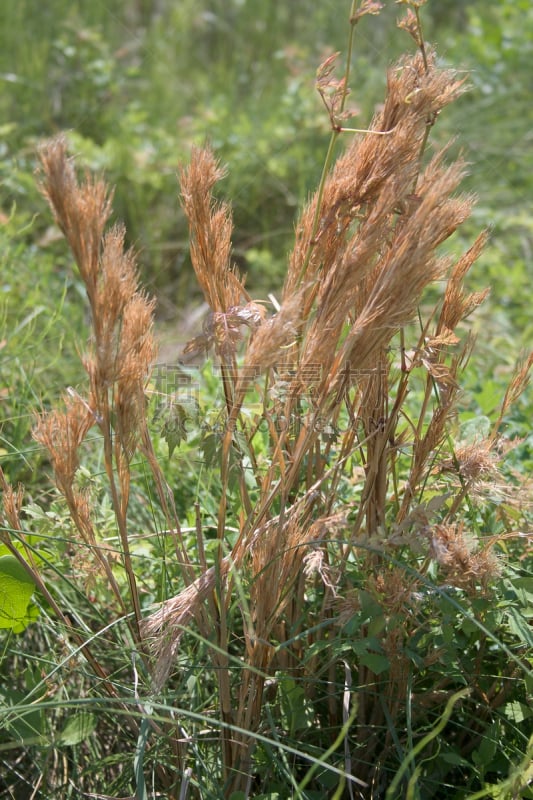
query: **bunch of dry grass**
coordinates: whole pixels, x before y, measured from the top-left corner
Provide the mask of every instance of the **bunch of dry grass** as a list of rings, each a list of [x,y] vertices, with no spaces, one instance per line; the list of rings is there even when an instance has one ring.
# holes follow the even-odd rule
[[[85,285],[90,306],[93,340],[91,351],[83,359],[89,379],[89,393],[86,401],[72,391],[66,399],[66,411],[43,414],[35,429],[35,438],[49,450],[58,487],[67,500],[70,512],[84,544],[91,547],[111,583],[117,600],[121,603],[121,594],[115,581],[109,555],[98,546],[90,517],[90,509],[83,495],[74,485],[79,449],[89,429],[95,424],[102,434],[107,474],[122,547],[122,556],[127,576],[134,613],[133,631],[138,642],[141,611],[135,573],[131,560],[128,532],[128,507],[130,491],[130,461],[139,442],[148,440],[145,410],[145,385],[155,354],[155,345],[152,331],[154,304],[139,287],[133,252],[124,250],[125,231],[119,225],[105,231],[111,211],[111,205],[104,182],[87,177],[83,183],[78,183],[73,163],[67,156],[65,140],[60,137],[40,151],[44,178],[41,188],[71,248],[81,277]]]
[[[327,628],[339,627],[361,604],[358,590],[350,585],[348,565],[358,561],[367,591],[380,603],[387,621],[405,616],[404,626],[384,624],[380,642],[392,668],[384,681],[368,667],[359,665],[357,738],[365,753],[353,781],[371,780],[376,748],[391,746],[374,734],[386,717],[398,719],[407,690],[407,665],[404,646],[420,625],[415,611],[418,579],[390,562],[391,553],[407,550],[422,573],[433,558],[447,581],[469,591],[480,591],[497,571],[493,537],[480,544],[484,532],[464,524],[487,479],[493,482],[498,462],[498,431],[504,414],[525,388],[532,357],[525,360],[514,378],[491,436],[474,446],[454,447],[452,440],[460,373],[472,349],[471,339],[462,342],[457,329],[487,293],[466,293],[462,282],[484,246],[484,233],[454,265],[439,249],[469,215],[473,199],[457,192],[466,167],[461,160],[447,162],[447,147],[426,159],[428,135],[440,112],[463,91],[463,80],[437,67],[435,55],[424,47],[417,7],[405,23],[420,49],[389,70],[386,99],[367,132],[356,136],[323,180],[299,218],[279,310],[267,320],[263,306],[251,299],[231,261],[231,214],[229,206],[214,202],[213,186],[224,174],[210,149],[194,149],[189,167],[180,171],[182,202],[190,226],[192,263],[211,312],[202,332],[186,349],[187,354],[213,348],[221,365],[226,425],[220,445],[222,467],[217,526],[219,545],[210,564],[206,559],[201,514],[197,518],[198,570],[185,546],[170,492],[157,461],[148,430],[145,389],[155,351],[152,329],[154,305],[139,288],[134,255],[124,249],[124,229],[107,227],[111,203],[103,182],[87,177],[80,185],[61,137],[42,150],[43,191],[75,257],[91,308],[93,339],[84,362],[90,384],[86,399],[71,390],[63,410],[42,414],[34,436],[49,451],[58,489],[64,496],[83,547],[107,579],[121,615],[132,611],[131,634],[151,673],[154,693],[160,691],[173,671],[183,634],[193,624],[213,646],[212,657],[217,674],[226,796],[250,789],[255,734],[262,723],[265,687],[278,670],[298,677],[312,696],[314,671],[325,668],[333,682],[336,665],[303,657],[303,642],[317,644]],[[151,468],[183,578],[181,592],[144,617],[131,555],[128,522],[132,455],[139,449]],[[102,435],[105,465],[120,544],[120,560],[128,580],[127,597],[117,581],[115,558],[97,539],[87,495],[75,485],[80,448],[93,425]],[[319,71],[319,89],[331,116],[334,140],[343,129],[347,80],[335,81],[330,58]],[[428,286],[446,281],[440,302],[414,325]],[[328,699],[330,719],[346,721],[346,691]],[[260,427],[242,413],[250,394],[261,399]],[[238,500],[228,509],[230,463],[239,468]],[[20,503],[5,486],[6,515],[15,527]],[[242,631],[228,629],[228,608],[235,602],[242,612]],[[237,647],[242,667],[238,682],[234,681],[229,653]],[[311,585],[323,596],[311,611],[306,594]],[[360,5],[359,16],[379,10],[371,1]],[[229,517],[239,536],[230,544],[227,534]],[[410,402],[410,388],[417,385],[417,404]],[[375,700],[381,691],[387,710]],[[244,463],[254,479],[245,480]]]
[[[362,545],[373,552],[360,558],[371,591],[395,617],[404,612],[407,624],[384,632],[382,646],[392,665],[386,693],[394,719],[400,714],[406,692],[407,668],[404,646],[414,632],[413,596],[418,582],[387,566],[391,548],[409,546],[419,564],[421,555],[437,560],[447,581],[475,592],[499,571],[491,549],[476,544],[478,530],[467,545],[460,515],[485,480],[493,480],[497,459],[494,438],[464,453],[453,448],[450,437],[457,406],[459,376],[474,343],[468,338],[462,345],[456,329],[486,297],[486,292],[466,293],[462,282],[487,241],[484,232],[455,265],[438,249],[469,216],[473,198],[456,193],[466,167],[460,159],[447,164],[448,147],[423,162],[429,131],[443,108],[462,93],[464,80],[436,66],[435,54],[424,49],[390,69],[385,103],[365,135],[354,138],[300,216],[279,311],[270,319],[255,318],[240,369],[235,362],[243,323],[252,304],[229,264],[229,210],[216,207],[206,192],[220,172],[209,151],[194,151],[190,167],[181,173],[184,206],[192,233],[192,261],[208,303],[230,331],[218,351],[222,361],[234,365],[224,376],[228,426],[222,442],[222,485],[218,524],[219,539],[225,540],[230,450],[241,459],[253,451],[258,427],[248,426],[241,414],[248,392],[260,391],[267,431],[268,456],[264,470],[250,457],[257,492],[241,479],[239,536],[226,556],[220,548],[218,563],[144,622],[146,634],[156,639],[158,685],[170,674],[181,635],[212,591],[217,598],[218,649],[227,651],[230,635],[221,621],[236,585],[249,584],[251,591],[243,607],[243,671],[237,688],[221,682],[221,715],[230,732],[232,724],[242,731],[223,734],[228,792],[249,789],[251,751],[262,716],[265,681],[280,667],[306,678],[298,645],[284,646],[289,631],[296,643],[305,609],[306,586],[319,574],[324,594],[324,615],[336,608],[344,618],[351,590],[344,582],[344,565]],[[368,735],[384,721],[382,708],[375,701],[378,681],[370,669],[360,668],[359,683],[358,741],[365,744],[365,761],[371,762],[380,737]],[[429,311],[417,334],[412,324],[428,287],[438,281],[447,281],[439,306]],[[321,71],[320,91],[340,108],[344,83],[333,81],[330,60]],[[338,491],[356,462],[363,473],[362,484],[345,507]],[[407,403],[410,384],[425,375],[420,405],[414,409]],[[457,480],[455,493],[442,477],[452,463]],[[324,430],[337,431],[343,420],[344,431],[325,438]],[[360,767],[359,777],[371,778],[371,769]],[[391,354],[401,348],[401,364],[395,363]],[[254,378],[264,375],[261,389]],[[390,594],[391,580],[398,590]]]

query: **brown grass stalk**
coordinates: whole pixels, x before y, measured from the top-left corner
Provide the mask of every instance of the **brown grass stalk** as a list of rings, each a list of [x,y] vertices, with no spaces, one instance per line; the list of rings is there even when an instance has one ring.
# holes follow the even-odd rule
[[[152,331],[154,304],[139,287],[134,254],[124,248],[125,230],[119,226],[105,230],[111,212],[110,199],[104,183],[86,176],[83,182],[78,182],[72,160],[67,156],[65,139],[59,137],[41,149],[42,176],[41,188],[71,248],[86,289],[91,311],[93,346],[83,360],[89,379],[88,400],[73,392],[66,402],[66,413],[51,412],[43,414],[35,429],[35,436],[49,451],[58,487],[66,499],[74,522],[85,545],[91,548],[102,567],[119,605],[124,613],[131,603],[134,611],[132,631],[137,642],[141,642],[140,630],[141,610],[136,576],[131,557],[128,527],[128,511],[131,479],[130,461],[138,446],[147,441],[145,403],[145,385],[156,352]],[[88,431],[93,425],[99,429],[103,437],[104,460],[121,546],[121,554],[129,586],[129,602],[126,606],[114,577],[110,558],[97,543],[87,504],[73,483],[80,458],[78,453]]]

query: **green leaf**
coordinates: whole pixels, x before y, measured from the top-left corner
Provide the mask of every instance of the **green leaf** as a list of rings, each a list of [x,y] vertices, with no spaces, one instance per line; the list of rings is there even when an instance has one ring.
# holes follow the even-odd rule
[[[525,704],[516,700],[506,704],[503,709],[503,712],[506,718],[518,725],[528,719],[533,715],[533,711]]]
[[[368,633],[369,637],[374,637],[379,636],[385,628],[386,624],[385,618],[383,614],[379,614],[370,620],[368,627]]]
[[[7,686],[5,695],[6,705],[0,704],[0,718],[3,726],[9,736],[20,742],[25,741],[32,741],[36,743],[49,744],[47,717],[38,703],[23,712],[17,711],[17,706],[25,704],[28,686],[23,690],[18,690]]]
[[[500,728],[498,724],[492,724],[486,731],[482,739],[479,747],[472,753],[473,761],[477,766],[485,768],[489,767],[493,762],[498,746],[499,737],[501,734]]]
[[[87,712],[81,712],[71,716],[67,721],[62,731],[59,736],[58,743],[62,745],[72,746],[80,743],[84,741],[92,734],[96,727],[97,722],[95,714]]]
[[[14,556],[9,555],[0,557],[0,628],[10,628],[16,633],[20,633],[33,621],[39,616],[39,610],[30,602],[35,587],[33,582],[20,563]]]
[[[209,431],[203,437],[200,444],[205,465],[209,469],[215,465],[220,455],[221,449],[221,436]]]
[[[255,795],[255,800],[280,800],[280,796],[278,792],[270,792],[266,794]],[[231,796],[230,800],[234,800],[234,796],[237,797],[237,794],[242,796],[243,800],[245,797],[243,793],[236,793]]]
[[[521,642],[531,648],[533,648],[533,635],[530,627],[526,619],[522,615],[519,610],[514,607],[510,607],[507,612],[509,627],[513,634],[519,638]]]
[[[359,659],[362,664],[372,670],[377,675],[378,675],[390,668],[390,664],[388,659],[386,656],[375,653],[368,653],[368,652],[361,655]]]
[[[292,738],[299,731],[307,729],[312,725],[313,715],[313,711],[312,704],[306,699],[304,688],[292,678],[287,676],[280,677],[279,685],[281,690],[282,705],[284,714],[286,721],[286,726]]]
[[[529,576],[522,577],[513,577],[509,582],[511,589],[523,607],[533,607],[533,577]]]
[[[451,751],[447,752],[443,752],[439,755],[443,762],[456,766],[469,767],[469,761],[463,757],[458,753]]]
[[[163,424],[161,430],[161,434],[168,446],[169,454],[170,459],[175,449],[181,442],[186,440],[187,436],[186,424],[187,418],[187,414],[184,408],[180,404],[174,403],[167,406],[163,415],[162,414]]]

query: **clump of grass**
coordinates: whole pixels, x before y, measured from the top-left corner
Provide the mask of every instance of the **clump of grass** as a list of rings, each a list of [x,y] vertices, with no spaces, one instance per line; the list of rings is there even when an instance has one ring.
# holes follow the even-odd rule
[[[332,138],[321,183],[301,214],[278,307],[272,317],[249,296],[231,258],[231,208],[214,200],[213,189],[224,173],[210,148],[196,149],[180,175],[182,204],[189,223],[193,266],[210,311],[203,330],[185,349],[188,356],[212,349],[220,369],[224,401],[216,502],[216,540],[212,541],[199,499],[192,550],[188,544],[150,434],[146,389],[155,350],[152,328],[153,304],[139,288],[133,253],[124,249],[124,232],[119,226],[106,231],[111,202],[104,183],[89,177],[79,184],[62,138],[42,149],[42,188],[75,257],[91,308],[92,342],[84,363],[89,381],[86,396],[70,391],[63,411],[44,412],[35,427],[35,438],[45,446],[76,533],[76,548],[90,554],[111,597],[107,607],[127,623],[122,644],[141,658],[145,699],[134,689],[139,725],[106,668],[105,643],[74,626],[74,636],[106,693],[128,718],[127,730],[135,739],[137,794],[146,797],[142,760],[153,758],[153,782],[170,797],[251,797],[285,777],[285,791],[304,798],[312,781],[316,791],[380,797],[400,780],[414,759],[413,732],[434,728],[422,741],[430,748],[461,699],[471,722],[456,727],[450,749],[463,762],[486,734],[495,712],[511,694],[523,664],[518,653],[501,671],[501,685],[488,690],[482,657],[497,638],[474,611],[500,573],[497,545],[520,535],[521,487],[512,487],[494,530],[488,523],[487,506],[499,511],[486,486],[505,485],[498,469],[504,449],[503,416],[526,388],[531,355],[518,367],[491,433],[471,443],[456,440],[460,376],[472,350],[473,340],[461,337],[460,326],[485,298],[487,292],[468,293],[463,282],[487,240],[484,232],[455,264],[441,248],[469,216],[474,200],[458,191],[466,164],[448,159],[448,148],[429,153],[429,135],[440,113],[463,92],[464,80],[438,66],[435,53],[424,43],[417,2],[402,24],[416,40],[418,50],[389,69],[386,99],[365,133],[346,128],[349,67],[338,81],[330,58],[319,69],[317,83],[332,122]],[[131,546],[132,459],[143,458],[171,540],[179,590],[155,609],[146,609]],[[98,430],[117,534],[113,550],[104,546],[96,530],[88,492],[77,484],[81,448],[91,428]],[[181,670],[187,669],[189,637],[201,643],[214,690],[201,715],[216,743],[204,744],[193,714],[172,710]],[[20,517],[22,501],[5,485],[5,514],[13,535],[3,537],[7,547],[35,578],[53,612],[70,628],[70,623],[32,557]],[[446,640],[435,633],[449,609],[469,620],[479,636],[479,654],[463,672],[445,658]],[[379,12],[379,3],[365,2],[352,7],[351,32],[366,14]],[[150,732],[163,737],[169,747],[162,761],[153,756]],[[335,141],[344,133],[352,139],[333,163]],[[422,775],[419,765],[409,775],[410,792]],[[442,739],[424,757],[436,760]],[[443,761],[437,775],[448,776]]]
[[[221,546],[218,563],[148,620],[146,631],[160,638],[157,675],[160,682],[172,671],[176,649],[195,607],[204,607],[206,590],[215,592],[222,609],[244,573],[251,584],[244,615],[245,664],[236,698],[221,680],[221,711],[229,730],[225,748],[231,789],[246,790],[251,749],[262,718],[264,681],[280,669],[299,673],[304,685],[312,674],[290,650],[279,660],[288,631],[297,632],[306,613],[305,593],[312,575],[322,576],[326,619],[340,602],[344,619],[348,612],[350,562],[357,559],[366,590],[380,601],[388,618],[406,618],[401,628],[383,632],[380,644],[392,665],[384,687],[372,669],[360,666],[356,741],[364,751],[355,774],[375,781],[374,754],[392,746],[392,727],[383,739],[382,728],[405,713],[408,667],[405,647],[415,632],[409,623],[414,607],[413,599],[436,560],[449,583],[476,592],[498,574],[494,536],[487,544],[474,509],[474,487],[495,477],[498,431],[468,450],[452,442],[461,370],[470,355],[472,341],[461,342],[456,330],[484,299],[487,292],[465,293],[462,282],[487,240],[484,232],[455,265],[441,254],[441,246],[469,216],[473,199],[456,192],[466,169],[461,160],[446,163],[446,148],[424,161],[429,131],[440,112],[462,92],[465,80],[437,67],[434,53],[425,48],[414,11],[406,22],[419,44],[419,52],[390,69],[386,101],[363,137],[354,137],[301,214],[279,309],[275,316],[258,324],[246,345],[241,369],[236,364],[239,316],[234,295],[224,303],[213,302],[229,283],[239,289],[225,246],[223,270],[216,265],[221,248],[198,254],[197,242],[203,234],[216,242],[222,210],[213,204],[209,218],[197,213],[194,197],[205,208],[206,177],[218,169],[209,150],[194,151],[189,169],[182,174],[182,189],[193,241],[192,262],[221,334],[214,344],[225,375],[228,429],[223,437],[218,535],[224,544],[231,452],[253,472],[256,490],[241,480],[239,535],[228,555]],[[346,83],[333,80],[330,59],[319,71],[319,87],[330,110],[334,138],[340,133]],[[249,393],[258,393],[267,430],[266,468],[249,458],[260,435],[241,416]],[[413,327],[427,288],[438,281],[447,281],[441,300]],[[414,578],[392,563],[399,549],[410,554],[422,571]],[[339,502],[340,487],[353,469],[360,470],[360,484],[345,504]],[[220,622],[218,648],[227,653],[229,633]],[[415,405],[408,401],[413,382],[423,382]],[[376,706],[376,692],[390,699],[388,710]],[[352,617],[360,607],[360,588],[353,599]],[[241,289],[242,317],[251,304]],[[450,464],[457,482],[442,479]],[[224,209],[224,238],[230,237]],[[307,638],[308,645],[321,639],[319,634]],[[248,732],[236,735],[232,724]]]

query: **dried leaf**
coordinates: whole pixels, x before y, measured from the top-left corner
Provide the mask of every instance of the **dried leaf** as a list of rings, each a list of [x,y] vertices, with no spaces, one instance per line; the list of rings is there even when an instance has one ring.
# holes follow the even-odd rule
[[[327,86],[336,66],[336,62],[341,52],[335,52],[323,61],[317,70],[316,77],[316,82],[317,88]]]
[[[351,24],[356,23],[359,19],[368,14],[373,15],[378,15],[385,5],[377,0],[363,0],[359,8],[350,19]]]
[[[450,329],[446,329],[435,336],[431,337],[427,340],[425,349],[427,353],[455,345],[460,341],[458,337]]]
[[[409,8],[406,13],[406,16],[398,21],[397,27],[407,32],[411,36],[418,46],[421,46],[422,42],[419,23],[414,12]],[[397,0],[398,3],[401,0]]]
[[[188,342],[184,347],[180,361],[186,363],[202,353],[206,356],[212,343],[209,337],[204,334],[200,334]]]

